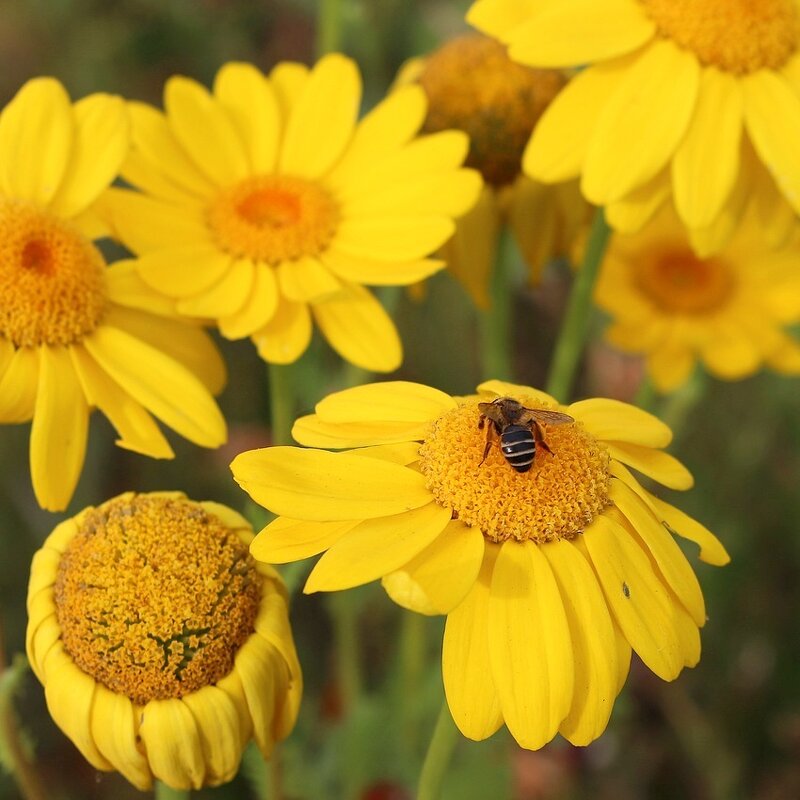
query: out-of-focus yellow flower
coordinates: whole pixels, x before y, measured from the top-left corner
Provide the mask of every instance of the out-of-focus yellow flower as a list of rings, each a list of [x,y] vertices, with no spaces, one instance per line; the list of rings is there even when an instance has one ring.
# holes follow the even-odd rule
[[[253,536],[248,522],[227,507],[211,502],[192,502],[180,493],[125,494],[84,511],[57,526],[34,557],[28,596],[27,652],[32,668],[44,686],[48,708],[54,720],[97,770],[117,770],[141,790],[151,788],[154,777],[172,787],[185,789],[227,782],[235,776],[244,746],[252,737],[266,757],[276,741],[286,737],[294,725],[303,685],[287,615],[287,592],[276,571],[255,563],[246,550]]]
[[[714,376],[728,380],[744,378],[766,365],[786,374],[800,374],[800,344],[783,330],[786,325],[800,322],[800,252],[796,245],[778,251],[766,250],[758,224],[748,216],[726,248],[714,256],[703,259],[695,255],[681,225],[672,213],[663,213],[640,234],[614,236],[609,247],[596,291],[597,304],[609,313],[613,320],[605,335],[607,340],[624,351],[646,355],[647,369],[656,387],[664,393],[677,388],[688,378],[698,358]]]
[[[224,365],[210,340],[201,330],[176,319],[171,304],[144,284],[128,261],[108,267],[92,240],[100,231],[89,207],[114,179],[129,147],[129,124],[123,100],[99,93],[72,104],[61,83],[49,77],[28,81],[0,116],[0,423],[32,422],[30,448],[31,477],[38,503],[51,511],[67,507],[84,464],[90,408],[99,408],[117,429],[120,446],[157,458],[172,458],[172,450],[150,414],[198,445],[217,448],[226,438],[225,423],[210,393],[220,391],[225,380]]]
[[[467,16],[473,24],[507,44],[511,58],[538,68],[590,65],[574,79],[542,117],[524,157],[524,171],[544,182],[571,180],[580,174],[582,192],[593,203],[605,206],[612,226],[627,232],[638,230],[670,196],[699,253],[707,254],[721,248],[732,233],[748,201],[758,211],[769,238],[775,243],[786,240],[800,208],[800,90],[800,10],[796,0],[647,0],[477,0]]]
[[[481,186],[476,172],[460,168],[469,147],[466,135],[455,130],[418,138],[427,108],[423,90],[410,86],[393,93],[358,123],[362,83],[355,63],[340,55],[329,55],[310,70],[297,63],[281,63],[266,77],[253,66],[232,62],[218,71],[212,92],[186,77],[172,77],[165,86],[165,114],[139,102],[130,104],[134,147],[122,175],[142,191],[110,190],[104,206],[118,237],[139,255],[138,272],[151,287],[178,301],[178,309],[188,316],[214,319],[226,338],[252,337],[262,358],[273,363],[292,363],[306,350],[312,333],[312,318],[335,350],[357,366],[379,371],[396,370],[402,359],[401,343],[391,319],[364,285],[403,285],[416,282],[443,267],[442,262],[427,258],[454,233],[454,219],[473,206]]]
[[[287,562],[325,552],[308,578],[306,592],[341,590],[381,578],[389,595],[402,606],[427,614],[448,614],[444,638],[443,673],[449,707],[460,730],[472,739],[485,739],[505,723],[521,746],[538,749],[559,732],[575,744],[586,744],[601,735],[628,672],[631,647],[658,676],[669,681],[700,658],[699,628],[707,621],[703,598],[696,576],[671,534],[677,533],[699,544],[701,560],[720,565],[729,561],[723,546],[702,525],[643,489],[626,465],[675,490],[693,485],[687,469],[661,449],[671,441],[671,430],[652,415],[617,401],[592,398],[562,408],[550,397],[529,387],[491,381],[478,387],[481,395],[458,400],[424,385],[400,382],[371,384],[330,395],[316,406],[316,414],[297,420],[293,433],[298,442],[317,448],[357,448],[341,454],[281,446],[242,453],[231,464],[235,479],[252,498],[281,516],[259,533],[250,548],[258,561]],[[481,430],[479,403],[513,397],[527,408],[558,410],[575,418],[573,423],[543,427],[549,452],[538,444],[531,471],[519,473],[508,463],[496,442],[484,453],[491,422]]]
[[[587,211],[576,181],[550,187],[521,174],[522,154],[535,124],[567,80],[559,70],[533,70],[510,61],[503,47],[492,39],[478,34],[469,34],[455,38],[424,59],[413,59],[402,70],[398,80],[401,86],[417,80],[428,96],[429,109],[424,128],[431,133],[456,127],[470,136],[470,149],[466,164],[481,172],[485,185],[476,206],[458,221],[455,235],[441,251],[450,271],[461,281],[478,307],[485,308],[489,306],[489,286],[500,230],[506,224],[510,225],[521,252],[530,269],[531,283],[538,282],[543,267],[552,259],[567,255]]]

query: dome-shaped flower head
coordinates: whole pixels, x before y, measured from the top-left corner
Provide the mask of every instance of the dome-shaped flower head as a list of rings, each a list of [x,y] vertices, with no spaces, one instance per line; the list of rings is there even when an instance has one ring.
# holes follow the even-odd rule
[[[287,592],[276,571],[254,562],[247,551],[253,533],[245,519],[219,503],[189,501],[182,493],[137,494],[128,493],[86,510],[57,526],[34,557],[28,595],[27,652],[33,670],[43,684],[48,708],[54,720],[96,769],[119,772],[141,790],[150,788],[155,778],[178,790],[229,782],[236,773],[243,749],[252,737],[266,758],[275,742],[286,737],[294,725],[303,685],[287,615]]]
[[[800,212],[800,104],[800,5],[792,0],[478,0],[467,15],[470,22],[508,45],[511,58],[538,67],[586,66],[545,113],[525,153],[525,170],[540,181],[559,181],[581,176],[581,190],[592,203],[606,206],[610,223],[625,231],[637,230],[670,195],[682,221],[690,229],[695,247],[704,254],[720,248],[731,234],[747,200],[762,212],[764,225],[777,240],[792,226],[794,212]]]
[[[423,130],[433,132],[455,128],[466,131],[471,140],[466,165],[481,171],[485,186],[475,207],[458,221],[455,236],[444,246],[443,255],[451,272],[464,284],[478,307],[488,308],[490,278],[502,225],[509,225],[530,270],[530,280],[537,283],[543,268],[549,260],[568,254],[588,210],[575,181],[548,187],[522,174],[522,155],[536,122],[567,81],[559,70],[534,70],[511,61],[502,45],[487,36],[472,33],[453,38],[425,58],[412,59],[403,69],[399,78],[401,85],[416,80],[424,89],[430,105]]]
[[[142,192],[111,190],[105,208],[120,240],[140,256],[138,272],[150,286],[177,300],[179,310],[188,316],[214,319],[225,338],[251,337],[266,362],[293,363],[308,347],[314,321],[335,350],[354,364],[371,370],[392,371],[400,365],[403,351],[394,324],[366,286],[403,285],[416,282],[444,266],[430,257],[454,232],[454,218],[473,206],[481,185],[476,172],[460,168],[469,147],[465,133],[452,131],[417,138],[427,110],[424,92],[415,86],[392,93],[358,123],[362,81],[354,63],[341,55],[329,55],[310,70],[296,63],[281,63],[266,77],[253,66],[232,62],[218,71],[212,92],[187,77],[172,77],[165,87],[165,114],[139,102],[130,104],[134,147],[122,175]]]
[[[114,179],[129,147],[128,119],[122,98],[96,93],[72,105],[62,85],[52,78],[28,81],[0,115],[0,414],[0,423],[31,422],[30,459],[33,486],[39,504],[53,511],[67,507],[84,462],[90,409],[99,408],[117,429],[120,446],[157,458],[172,458],[172,450],[151,415],[202,447],[217,447],[225,440],[225,423],[210,393],[222,389],[225,368],[209,338],[198,328],[176,319],[170,303],[145,285],[126,261],[108,267],[92,240],[99,229],[88,208]]]
[[[478,396],[457,399],[423,385],[399,382],[371,384],[331,395],[317,405],[315,414],[297,421],[293,433],[298,442],[318,448],[356,448],[340,453],[283,446],[241,453],[231,465],[236,481],[258,502],[281,516],[257,535],[250,549],[258,561],[285,562],[325,552],[308,577],[305,591],[334,591],[381,579],[388,594],[401,605],[426,614],[447,614],[442,660],[444,684],[452,716],[465,736],[483,740],[505,723],[523,748],[540,748],[559,732],[574,744],[587,744],[602,733],[628,672],[631,647],[659,677],[669,681],[700,658],[699,628],[706,622],[704,600],[695,574],[672,535],[678,534],[700,544],[700,558],[714,564],[725,564],[729,557],[717,539],[700,524],[643,488],[628,466],[673,489],[687,489],[693,482],[685,467],[661,449],[672,439],[669,429],[652,415],[617,401],[595,398],[560,407],[552,398],[529,387],[491,381],[480,386]],[[507,433],[508,458],[500,449],[504,408],[521,428]]]
[[[658,390],[668,393],[687,381],[698,360],[717,378],[732,380],[744,378],[767,366],[785,374],[800,375],[800,344],[784,327],[800,322],[800,251],[796,245],[776,251],[766,248],[758,225],[751,215],[745,217],[729,245],[712,257],[700,258],[694,253],[684,231],[672,213],[663,213],[640,234],[616,236],[610,241],[596,291],[597,304],[611,315],[612,322],[604,337],[620,350],[645,355],[648,372]]]

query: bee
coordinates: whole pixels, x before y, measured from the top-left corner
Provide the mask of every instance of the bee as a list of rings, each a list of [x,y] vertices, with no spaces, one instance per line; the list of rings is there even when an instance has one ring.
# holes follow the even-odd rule
[[[564,413],[548,410],[527,408],[518,401],[508,397],[500,397],[491,402],[478,403],[478,408],[481,413],[478,425],[480,429],[487,428],[486,443],[481,464],[485,461],[495,438],[499,435],[501,452],[510,466],[518,472],[523,473],[529,471],[534,462],[538,447],[552,454],[545,440],[541,424],[558,425],[575,422],[573,418]],[[490,424],[486,426],[487,419]]]

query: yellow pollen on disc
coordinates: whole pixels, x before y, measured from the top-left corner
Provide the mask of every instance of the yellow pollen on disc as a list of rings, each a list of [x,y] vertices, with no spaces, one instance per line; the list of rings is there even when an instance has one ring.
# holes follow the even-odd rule
[[[455,517],[481,530],[485,537],[495,542],[510,540],[543,542],[572,538],[583,531],[600,512],[609,505],[609,454],[579,423],[542,427],[552,455],[537,449],[533,466],[528,472],[519,473],[505,460],[496,438],[483,464],[482,460],[486,439],[486,430],[478,427],[480,415],[477,399],[469,399],[456,409],[446,412],[434,422],[430,433],[420,448],[420,467],[429,489],[440,504],[452,510]],[[520,396],[515,398],[529,408],[544,408],[535,398]]]
[[[248,179],[221,193],[208,210],[208,222],[220,247],[234,256],[276,265],[284,261],[296,260],[306,256],[316,256],[326,249],[335,234],[340,218],[339,206],[330,193],[315,183],[291,176],[264,176]]]
[[[125,695],[139,705],[151,700],[179,697],[216,682],[231,671],[236,652],[252,633],[261,597],[261,582],[245,543],[219,519],[191,501],[144,495],[125,495],[90,511],[80,522],[79,529],[61,559],[55,589],[57,616],[65,649],[81,669],[114,692]]]
[[[532,130],[541,115],[566,82],[559,71],[533,69],[516,64],[508,58],[505,47],[491,38],[476,34],[468,34],[451,40],[426,59],[419,81],[429,98],[429,110],[424,129],[431,132],[455,128],[463,130],[469,134],[471,145],[466,164],[481,171],[486,181],[492,185],[501,186],[514,180],[520,173],[521,159]]]
[[[31,204],[5,199],[0,202],[0,335],[18,347],[65,346],[78,342],[97,327],[108,307],[104,259],[95,246],[68,223]]]
[[[701,63],[740,75],[763,69],[779,70],[796,51],[800,37],[800,18],[795,0],[640,0],[662,35],[695,54]]]
[[[704,259],[699,258],[688,248],[678,248],[671,246],[650,254],[644,254],[633,262],[634,280],[640,291],[662,310],[675,313],[706,314],[724,306],[735,288],[735,276],[722,257],[715,257]]]

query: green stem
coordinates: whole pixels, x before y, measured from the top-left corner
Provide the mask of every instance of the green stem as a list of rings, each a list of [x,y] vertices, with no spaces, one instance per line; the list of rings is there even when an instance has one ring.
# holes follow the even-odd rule
[[[190,797],[190,790],[175,789],[161,782],[157,782],[155,786],[155,796],[156,800],[185,800]]]
[[[400,665],[401,673],[399,699],[399,713],[401,733],[401,744],[408,763],[414,756],[417,737],[418,709],[414,703],[409,703],[407,699],[416,695],[425,669],[426,637],[428,619],[423,615],[410,612],[404,612],[401,619],[400,640]]]
[[[276,445],[286,445],[292,442],[291,432],[295,415],[294,396],[291,375],[292,366],[288,365],[268,364],[272,443]]]
[[[442,706],[423,765],[418,788],[417,800],[438,800],[441,796],[441,788],[446,771],[458,740],[458,732],[452,719],[446,701]]]
[[[341,50],[342,28],[342,12],[343,0],[319,0],[319,7],[317,21],[317,56],[321,57],[329,53]]]
[[[567,306],[565,317],[560,330],[547,383],[547,392],[563,403],[568,401],[589,329],[589,320],[594,287],[611,233],[602,209],[597,209],[586,246],[583,262],[575,278]]]
[[[656,405],[658,399],[656,390],[653,381],[645,374],[642,379],[634,399],[634,404],[644,410],[652,413]]]
[[[513,290],[511,276],[512,261],[514,253],[513,239],[508,229],[504,228],[499,235],[490,282],[490,308],[481,315],[480,331],[483,375],[483,379],[513,380],[512,346]]]

